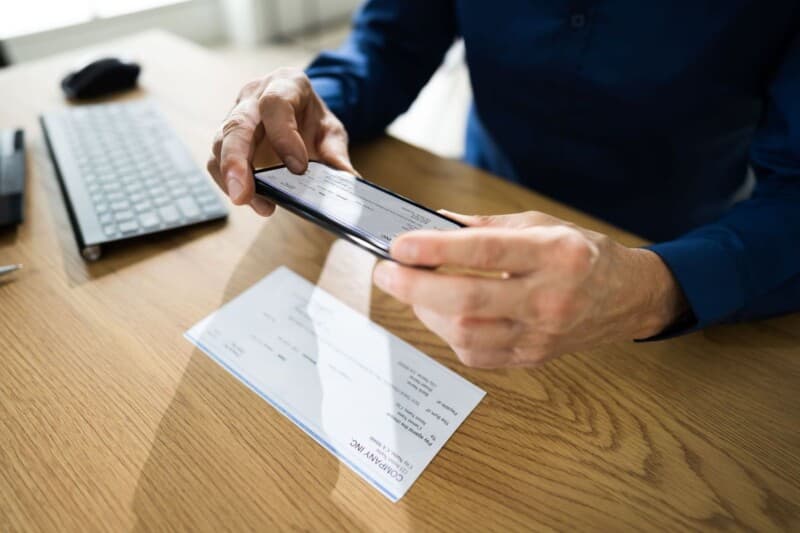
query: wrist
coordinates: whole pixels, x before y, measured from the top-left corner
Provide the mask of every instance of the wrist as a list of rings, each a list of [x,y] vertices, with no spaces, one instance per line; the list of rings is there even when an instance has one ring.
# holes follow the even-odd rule
[[[688,302],[679,284],[667,266],[657,254],[648,249],[629,249],[636,257],[637,268],[641,274],[638,278],[642,279],[638,309],[639,325],[634,333],[633,339],[644,339],[657,335],[675,323],[689,311]]]

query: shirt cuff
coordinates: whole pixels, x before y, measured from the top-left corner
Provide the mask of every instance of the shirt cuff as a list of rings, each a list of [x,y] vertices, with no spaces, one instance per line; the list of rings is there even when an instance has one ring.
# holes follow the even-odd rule
[[[645,247],[658,255],[664,261],[683,291],[692,312],[691,316],[681,319],[658,335],[645,340],[659,340],[688,333],[722,321],[733,314],[744,305],[744,296],[741,275],[737,267],[736,259],[718,241],[700,236],[688,236],[683,238]]]

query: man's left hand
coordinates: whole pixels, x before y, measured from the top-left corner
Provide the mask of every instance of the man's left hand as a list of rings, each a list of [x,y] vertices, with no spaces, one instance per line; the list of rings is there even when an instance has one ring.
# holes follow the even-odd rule
[[[411,305],[421,321],[450,345],[463,363],[469,366],[488,368],[516,366],[535,366],[557,355],[614,341],[646,338],[659,333],[676,320],[688,308],[682,292],[667,267],[655,253],[644,249],[628,248],[603,235],[538,212],[526,212],[517,214],[482,217],[447,214],[471,227],[450,231],[421,230],[402,235],[393,242],[391,254],[400,264],[452,268],[428,271],[383,260],[375,269],[374,280],[378,286],[401,301]],[[493,276],[453,273],[452,266],[460,270],[490,272]]]

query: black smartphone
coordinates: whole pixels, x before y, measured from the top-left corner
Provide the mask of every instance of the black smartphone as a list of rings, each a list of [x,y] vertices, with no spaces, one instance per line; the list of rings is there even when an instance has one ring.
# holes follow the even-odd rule
[[[254,170],[255,192],[290,211],[321,226],[335,234],[348,240],[382,258],[391,259],[389,252],[393,239],[401,233],[421,229],[450,230],[462,228],[462,224],[362,178],[312,160],[303,175],[292,174],[284,165]]]

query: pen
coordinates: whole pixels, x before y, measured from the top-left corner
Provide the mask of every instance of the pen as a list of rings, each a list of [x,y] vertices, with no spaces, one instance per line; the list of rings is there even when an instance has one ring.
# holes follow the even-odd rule
[[[2,276],[10,273],[20,269],[22,268],[22,264],[11,264],[13,265],[1,266],[0,267],[0,276]]]

